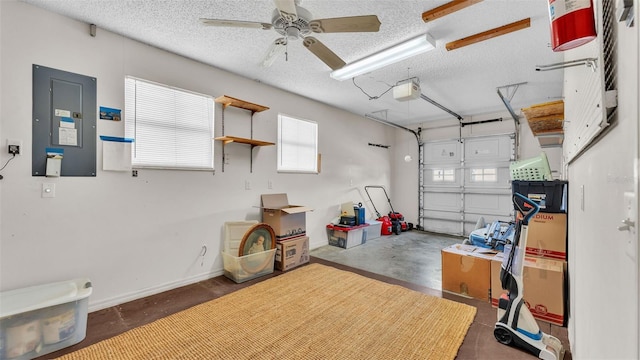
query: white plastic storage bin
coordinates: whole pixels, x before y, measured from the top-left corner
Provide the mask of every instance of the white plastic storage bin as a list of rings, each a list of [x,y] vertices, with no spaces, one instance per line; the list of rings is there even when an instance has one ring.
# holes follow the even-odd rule
[[[268,274],[273,273],[274,269],[275,254],[277,249],[272,249],[265,251],[240,257],[229,254],[225,252],[222,252],[224,267],[224,275],[237,283],[240,283],[246,281]]]
[[[370,240],[381,237],[382,223],[381,221],[373,220],[366,220],[366,222],[369,226],[367,230],[367,240]]]
[[[72,280],[18,289],[4,292],[0,292],[0,360],[9,359],[32,359],[75,344],[83,340],[86,335],[86,331],[88,307],[88,299],[92,291],[91,282],[85,278]]]

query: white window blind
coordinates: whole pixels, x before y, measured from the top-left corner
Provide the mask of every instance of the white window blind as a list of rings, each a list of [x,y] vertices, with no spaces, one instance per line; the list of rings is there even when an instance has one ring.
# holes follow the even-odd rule
[[[134,138],[132,149],[132,166],[142,168],[184,169],[195,170],[213,170],[214,101],[212,97],[130,77],[125,77],[125,132],[127,137]]]
[[[318,126],[316,122],[294,118],[283,114],[278,114],[278,129],[277,170],[283,172],[293,172],[318,173],[317,149],[318,131]]]

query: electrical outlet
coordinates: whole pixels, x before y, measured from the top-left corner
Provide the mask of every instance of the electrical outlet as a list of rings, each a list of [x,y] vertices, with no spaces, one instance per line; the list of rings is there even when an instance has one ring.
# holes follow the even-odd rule
[[[9,154],[18,155],[20,154],[20,149],[22,145],[22,141],[20,140],[9,139],[7,140],[8,152]]]
[[[246,180],[245,183],[245,188],[246,190],[250,190],[251,188],[251,182],[248,180]]]

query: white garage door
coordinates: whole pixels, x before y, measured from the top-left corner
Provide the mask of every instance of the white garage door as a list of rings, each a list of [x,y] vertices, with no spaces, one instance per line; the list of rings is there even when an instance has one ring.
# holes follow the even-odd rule
[[[421,179],[421,188],[423,192],[421,214],[422,225],[424,230],[447,234],[467,236],[475,227],[477,220],[482,216],[487,223],[495,220],[508,221],[512,219],[513,211],[511,196],[509,165],[515,158],[515,134],[507,134],[440,141],[426,142],[422,148],[423,172]]]

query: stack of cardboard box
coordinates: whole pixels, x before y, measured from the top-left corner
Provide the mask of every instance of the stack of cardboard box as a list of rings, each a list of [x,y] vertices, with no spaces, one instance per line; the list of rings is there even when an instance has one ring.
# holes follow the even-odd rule
[[[309,207],[289,204],[287,194],[261,194],[262,222],[271,226],[275,232],[276,238],[276,246],[275,265],[278,270],[285,271],[289,270],[303,264],[308,263],[309,259],[309,238],[306,234],[306,212],[313,210]]]
[[[529,221],[526,251],[523,276],[524,284],[524,300],[535,318],[554,324],[564,326],[566,319],[566,315],[567,223],[566,206],[558,205],[566,202],[566,195],[554,200],[537,189],[548,189],[548,183],[564,188],[561,193],[566,194],[567,182],[546,182],[541,188],[529,183],[524,195],[539,202],[545,202],[545,207]],[[467,245],[455,245],[441,250],[442,262],[443,291],[490,301],[496,308],[501,294],[507,291],[501,288],[500,271],[505,254],[488,249]],[[523,188],[521,182],[515,182],[514,191]]]

